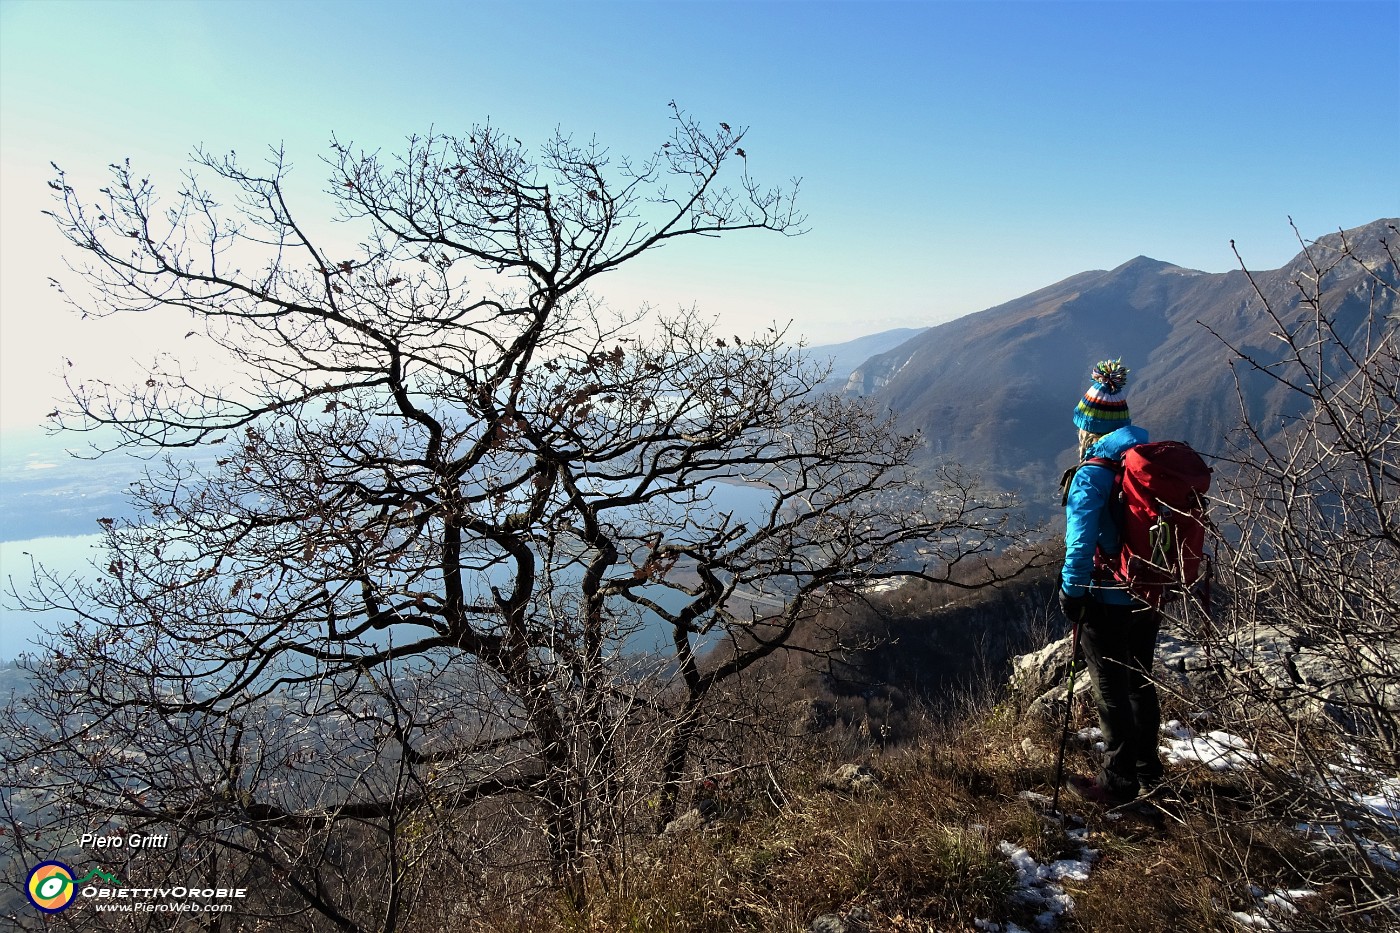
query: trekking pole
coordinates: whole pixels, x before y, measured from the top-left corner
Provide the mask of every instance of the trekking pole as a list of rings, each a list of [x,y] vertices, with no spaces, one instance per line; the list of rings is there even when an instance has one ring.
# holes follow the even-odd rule
[[[1075,619],[1072,629],[1072,642],[1064,720],[1058,752],[1054,792],[1052,802],[1052,810],[1059,815],[1063,827],[1064,817],[1059,810],[1058,803],[1063,775],[1063,768],[1074,699],[1074,680],[1079,640],[1080,622]]]

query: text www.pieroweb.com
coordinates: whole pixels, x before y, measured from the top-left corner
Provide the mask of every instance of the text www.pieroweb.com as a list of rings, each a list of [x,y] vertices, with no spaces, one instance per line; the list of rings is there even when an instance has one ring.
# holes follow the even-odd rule
[[[187,902],[171,903],[94,901],[92,906],[98,911],[104,912],[181,913],[213,913],[230,912],[234,905],[227,903],[204,904]]]

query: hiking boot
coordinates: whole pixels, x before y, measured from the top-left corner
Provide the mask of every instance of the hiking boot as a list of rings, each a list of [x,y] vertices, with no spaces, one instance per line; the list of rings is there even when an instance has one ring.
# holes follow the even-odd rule
[[[1165,770],[1159,758],[1150,760],[1136,762],[1136,774],[1140,787],[1144,793],[1162,785],[1166,777]]]
[[[1073,775],[1068,779],[1067,787],[1074,795],[1087,802],[1110,807],[1117,806],[1134,800],[1137,795],[1126,795],[1113,792],[1103,786],[1096,778]]]
[[[1163,773],[1149,776],[1145,776],[1139,773],[1140,796],[1155,796],[1170,791]]]

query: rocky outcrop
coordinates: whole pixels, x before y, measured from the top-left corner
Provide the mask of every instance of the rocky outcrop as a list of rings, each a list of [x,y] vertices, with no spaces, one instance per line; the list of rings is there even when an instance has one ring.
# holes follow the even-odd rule
[[[1072,641],[1070,635],[1046,645],[1038,651],[1014,658],[1010,689],[1019,707],[1028,717],[1058,720],[1062,717],[1070,687],[1069,676]],[[1073,687],[1075,696],[1079,696],[1089,689],[1088,677],[1083,675],[1082,661],[1075,672]]]
[[[843,913],[826,913],[815,918],[809,928],[810,933],[870,933],[874,919],[871,911],[862,906],[856,906]]]
[[[822,780],[822,786],[850,795],[864,794],[879,791],[882,787],[880,779],[867,765],[845,764],[829,774]]]
[[[1299,718],[1326,718],[1351,731],[1359,727],[1352,711],[1379,703],[1393,715],[1400,715],[1400,692],[1375,692],[1375,679],[1353,669],[1356,656],[1335,646],[1322,646],[1303,636],[1275,627],[1261,625],[1229,634],[1211,630],[1205,638],[1186,632],[1169,620],[1158,637],[1154,675],[1160,691],[1183,698],[1203,698],[1245,683],[1294,711]],[[1063,714],[1069,683],[1070,635],[1013,660],[1009,688],[1022,714],[1057,721]],[[1090,688],[1081,660],[1073,681],[1076,697]],[[1359,696],[1360,683],[1365,680],[1371,695]],[[1386,651],[1370,645],[1370,654],[1387,655]]]
[[[700,830],[706,824],[706,818],[699,808],[692,808],[664,826],[663,835],[682,835]]]

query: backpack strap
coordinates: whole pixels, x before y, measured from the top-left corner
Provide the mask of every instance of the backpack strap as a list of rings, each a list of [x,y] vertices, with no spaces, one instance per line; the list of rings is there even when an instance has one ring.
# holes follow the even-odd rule
[[[1090,465],[1102,467],[1109,470],[1114,474],[1116,487],[1123,468],[1121,461],[1100,457],[1093,457],[1085,460],[1069,468],[1063,473],[1060,481],[1061,507],[1067,506],[1069,492],[1074,477],[1082,467]]]

